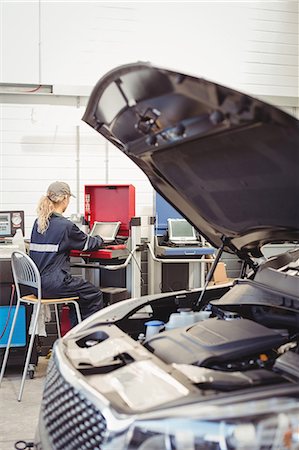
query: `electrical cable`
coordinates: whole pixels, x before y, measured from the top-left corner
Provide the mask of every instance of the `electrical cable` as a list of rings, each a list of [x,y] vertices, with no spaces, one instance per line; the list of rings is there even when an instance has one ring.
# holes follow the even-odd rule
[[[139,264],[138,263],[133,253],[132,252],[132,257],[134,260],[140,272],[140,275],[141,283],[144,287],[145,283],[145,282],[142,276],[142,271]],[[167,288],[169,292],[176,292],[171,287],[167,285],[166,288]],[[161,292],[162,290],[162,284],[161,282],[160,287],[159,285]]]
[[[6,322],[4,326],[4,328],[0,336],[0,340],[2,339],[6,331],[10,318],[12,307],[12,305],[14,297],[15,290],[15,286],[16,285],[12,284],[12,289],[10,299],[8,312]]]
[[[19,91],[21,92],[30,93],[38,91],[42,86],[43,85],[40,85],[35,88],[30,90],[23,91]]]
[[[142,271],[140,266],[138,262],[137,261],[136,257],[135,257],[134,253],[132,253],[132,257],[134,260],[140,273],[140,277],[141,283],[144,287],[145,283],[145,282],[142,276]]]
[[[21,440],[19,441],[18,441],[14,444],[14,448],[17,450],[26,450],[32,448],[36,447],[35,446],[34,442],[28,442]]]

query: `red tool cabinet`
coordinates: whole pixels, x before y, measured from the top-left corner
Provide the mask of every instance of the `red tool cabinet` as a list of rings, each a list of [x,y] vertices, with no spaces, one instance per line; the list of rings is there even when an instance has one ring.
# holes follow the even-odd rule
[[[85,185],[85,209],[84,214],[90,228],[92,228],[94,221],[120,221],[121,223],[119,231],[119,236],[129,236],[130,224],[131,218],[135,216],[135,187],[132,185]]]

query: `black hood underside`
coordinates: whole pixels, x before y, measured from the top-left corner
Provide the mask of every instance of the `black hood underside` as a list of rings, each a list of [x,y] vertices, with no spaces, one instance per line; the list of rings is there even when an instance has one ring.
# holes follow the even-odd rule
[[[145,172],[155,189],[185,217],[215,247],[221,247],[224,241],[226,251],[234,251],[240,256],[260,256],[260,246],[271,242],[294,241],[299,240],[299,214],[298,210],[299,178],[299,122],[295,118],[272,106],[239,92],[205,80],[141,63],[118,67],[101,79],[92,92],[83,120],[112,142],[139,166]]]

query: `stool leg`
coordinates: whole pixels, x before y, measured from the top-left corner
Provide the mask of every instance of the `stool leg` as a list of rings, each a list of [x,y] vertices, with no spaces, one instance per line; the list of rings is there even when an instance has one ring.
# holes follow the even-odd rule
[[[82,322],[81,314],[80,309],[78,303],[79,302],[73,301],[75,302],[70,302],[74,304],[76,312],[78,323]]]
[[[58,338],[61,338],[60,321],[59,318],[58,305],[56,304],[54,304],[55,312],[56,322],[57,328]]]
[[[32,329],[32,332],[26,357],[22,378],[20,389],[18,397],[18,401],[21,401],[22,396],[26,377],[28,368],[30,361],[33,346],[35,337],[35,333],[37,326],[40,311],[41,305],[39,302],[37,305],[36,313]]]
[[[10,331],[6,348],[4,356],[2,363],[0,378],[0,386],[2,381],[7,363],[9,352],[14,331],[18,313],[20,304],[20,302],[18,299],[16,306],[14,315]]]

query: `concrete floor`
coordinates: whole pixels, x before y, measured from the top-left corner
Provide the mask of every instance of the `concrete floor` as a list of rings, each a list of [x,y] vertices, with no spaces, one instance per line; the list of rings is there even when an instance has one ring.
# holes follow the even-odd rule
[[[33,379],[26,378],[23,394],[22,401],[18,403],[17,398],[21,381],[21,368],[7,368],[6,373],[0,388],[0,450],[13,450],[16,441],[21,440],[33,442],[34,438],[35,432],[37,426],[44,382],[48,363],[48,359],[44,357],[39,357],[38,365]]]

